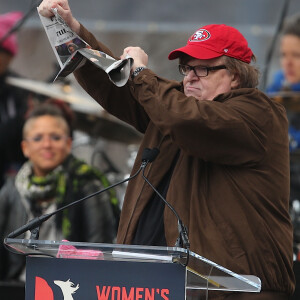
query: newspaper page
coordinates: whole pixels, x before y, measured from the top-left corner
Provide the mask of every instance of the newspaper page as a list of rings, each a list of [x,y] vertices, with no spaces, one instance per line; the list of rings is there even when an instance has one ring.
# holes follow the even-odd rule
[[[134,60],[129,56],[121,60],[116,60],[105,53],[97,50],[91,49],[91,46],[82,39],[74,32],[70,28],[65,22],[62,17],[58,14],[56,9],[53,9],[54,16],[47,18],[39,14],[43,26],[45,30],[51,46],[54,52],[61,69],[55,78],[54,81],[59,78],[62,78],[67,76],[82,66],[88,61],[94,64],[98,67],[106,72],[109,78],[116,86],[120,87],[126,84],[130,74],[130,70]]]

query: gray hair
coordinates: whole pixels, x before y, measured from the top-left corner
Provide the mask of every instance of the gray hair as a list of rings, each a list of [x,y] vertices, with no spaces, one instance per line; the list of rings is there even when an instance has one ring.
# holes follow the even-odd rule
[[[237,88],[254,88],[258,86],[259,82],[259,77],[260,73],[257,67],[234,58],[227,56],[223,56],[224,60],[224,63],[231,74],[235,74],[238,76],[239,80],[239,84]],[[253,54],[252,61],[253,63],[257,60]]]

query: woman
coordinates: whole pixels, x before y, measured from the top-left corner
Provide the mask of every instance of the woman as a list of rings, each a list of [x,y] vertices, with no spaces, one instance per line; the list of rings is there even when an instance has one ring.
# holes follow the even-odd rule
[[[280,62],[282,69],[275,74],[273,81],[269,87],[267,88],[267,92],[291,91],[300,92],[300,15],[298,15],[288,21],[284,27],[282,33],[280,44]]]
[[[80,199],[101,189],[108,184],[106,178],[97,170],[77,159],[71,153],[72,141],[70,135],[70,128],[61,110],[52,104],[42,104],[34,109],[29,115],[23,128],[23,140],[21,144],[22,150],[28,160],[21,168],[14,179],[7,181],[0,192],[0,234],[2,242],[6,235],[26,223],[34,217],[51,212],[76,200]],[[110,193],[102,193],[80,204],[64,210],[44,223],[40,229],[40,239],[47,240],[58,240],[65,239],[73,241],[113,243],[115,236],[115,222]],[[17,279],[24,266],[23,258],[9,253],[4,249],[1,242],[0,249],[0,280]],[[31,232],[27,232],[21,238],[29,238]]]

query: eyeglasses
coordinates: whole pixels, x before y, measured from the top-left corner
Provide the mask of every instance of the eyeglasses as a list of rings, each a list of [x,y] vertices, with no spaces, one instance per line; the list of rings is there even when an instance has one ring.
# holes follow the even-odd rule
[[[66,135],[50,134],[49,136],[39,135],[34,136],[29,138],[26,138],[26,141],[31,142],[37,144],[41,143],[45,138],[48,138],[51,142],[56,143],[58,143],[66,139],[67,139],[67,137]]]
[[[196,76],[199,77],[204,77],[208,76],[209,72],[209,71],[213,71],[222,69],[226,69],[228,68],[224,65],[215,66],[209,67],[199,66],[195,66],[185,65],[179,64],[179,71],[181,75],[187,76],[190,71],[193,70]]]

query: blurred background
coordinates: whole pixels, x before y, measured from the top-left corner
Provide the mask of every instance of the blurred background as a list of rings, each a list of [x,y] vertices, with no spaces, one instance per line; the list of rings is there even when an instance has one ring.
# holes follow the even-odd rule
[[[201,1],[197,0],[154,0],[150,1],[130,0],[123,1],[119,0],[102,1],[96,0],[70,0],[69,2],[74,16],[100,39],[112,49],[116,55],[121,55],[123,49],[127,46],[141,46],[149,55],[149,67],[162,76],[171,79],[182,80],[177,70],[177,61],[168,61],[167,56],[170,51],[185,44],[188,38],[195,30],[203,25],[211,23],[224,23],[235,27],[241,31],[248,41],[257,58],[257,64],[261,72],[261,81],[260,88],[264,90],[275,71],[279,69],[278,34],[282,21],[300,11],[300,0],[294,0],[228,0],[224,1],[220,0]],[[26,79],[21,84],[32,91],[64,100],[70,103],[77,115],[78,127],[74,139],[74,152],[106,172],[114,182],[127,176],[131,168],[141,136],[134,129],[106,114],[96,102],[92,99],[76,84],[73,75],[68,76],[63,86],[53,85],[51,82],[59,70],[58,64],[40,20],[36,8],[41,1],[27,0],[16,0],[12,1],[0,0],[0,14],[12,11],[20,11],[27,15],[27,19],[17,32],[19,43],[19,51],[12,64],[12,69]],[[120,192],[120,199],[124,195],[125,186]]]
[[[120,55],[125,47],[131,45],[141,46],[149,55],[151,68],[162,76],[174,79],[180,79],[177,69],[177,61],[167,61],[167,56],[170,51],[185,44],[188,38],[195,30],[203,25],[211,23],[223,23],[238,28],[247,39],[251,48],[257,57],[257,63],[263,73],[266,67],[266,59],[274,38],[277,34],[277,30],[285,5],[287,17],[300,11],[300,0],[254,0],[250,1],[242,0],[212,0],[208,1],[190,0],[154,0],[150,1],[128,0],[113,0],[109,1],[89,0],[82,1],[76,0],[69,1],[74,16],[98,37],[114,50],[116,55]],[[20,38],[20,51],[14,62],[14,68],[23,75],[29,78],[41,80],[49,78],[55,70],[56,60],[35,9],[19,32]],[[36,7],[40,1],[26,0],[16,0],[12,1],[0,0],[0,13],[18,10],[27,13],[32,7]],[[268,72],[271,73],[278,68],[278,47],[275,46],[271,64]]]
[[[149,56],[149,67],[161,76],[171,79],[182,80],[177,70],[177,61],[169,61],[167,57],[169,52],[184,45],[191,34],[201,26],[212,23],[223,23],[237,28],[246,38],[257,59],[257,65],[261,72],[261,82],[259,88],[264,90],[272,78],[273,73],[280,69],[279,60],[278,32],[284,19],[300,12],[300,0],[254,0],[250,1],[242,0],[154,0],[150,1],[132,0],[112,0],[108,1],[90,0],[69,0],[73,15],[100,39],[112,49],[116,55],[121,55],[124,48],[128,46],[141,46]],[[0,0],[0,14],[15,11],[20,11],[27,15],[26,21],[17,32],[19,44],[19,51],[12,64],[11,68],[25,79],[17,82],[11,82],[34,92],[46,96],[58,98],[68,102],[76,113],[77,123],[77,129],[74,135],[74,144],[73,153],[98,167],[109,176],[110,182],[116,182],[128,176],[132,166],[141,137],[133,128],[110,116],[76,84],[73,75],[69,75],[63,84],[55,84],[51,82],[59,70],[58,64],[36,10],[41,1],[27,0]],[[118,187],[118,196],[122,202],[126,186]],[[299,278],[300,267],[297,268]]]
[[[177,67],[178,61],[169,61],[167,57],[170,51],[185,44],[189,36],[198,28],[206,24],[215,23],[223,23],[238,28],[246,38],[257,58],[257,64],[261,72],[261,79],[260,88],[264,90],[275,71],[279,69],[278,34],[282,21],[300,11],[300,0],[224,0],[201,1],[197,0],[154,0],[150,1],[130,0],[123,1],[119,0],[101,1],[97,0],[69,0],[73,15],[100,39],[112,49],[116,55],[121,55],[124,48],[128,46],[141,46],[149,56],[149,67],[162,76],[171,79],[181,80]],[[116,181],[127,176],[131,168],[141,136],[134,129],[105,113],[98,104],[85,93],[75,82],[73,75],[69,75],[66,79],[63,86],[51,83],[59,69],[58,64],[38,15],[36,8],[41,1],[31,0],[16,0],[12,1],[0,0],[0,14],[12,11],[21,11],[27,16],[26,20],[17,32],[19,44],[19,51],[12,64],[11,69],[26,79],[20,84],[30,90],[49,96],[60,98],[70,103],[77,115],[77,130],[74,137],[74,153],[99,167],[111,176],[112,181]],[[122,199],[125,187],[119,192]]]

